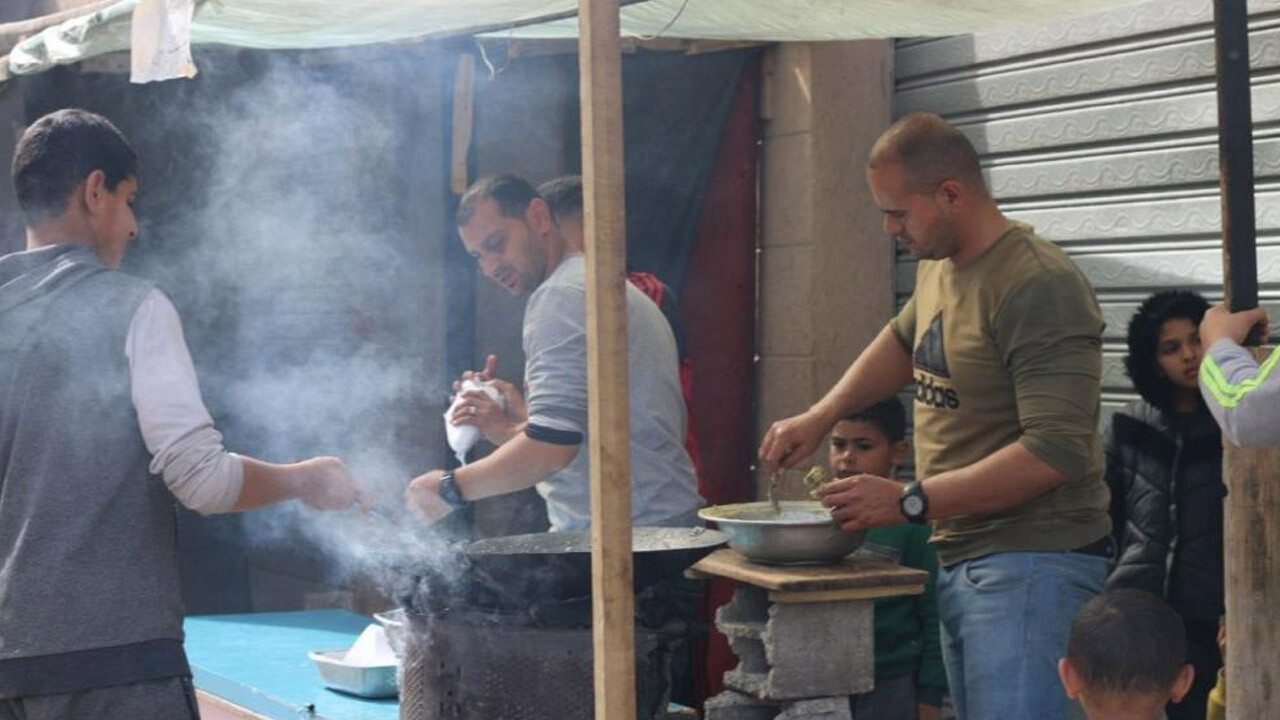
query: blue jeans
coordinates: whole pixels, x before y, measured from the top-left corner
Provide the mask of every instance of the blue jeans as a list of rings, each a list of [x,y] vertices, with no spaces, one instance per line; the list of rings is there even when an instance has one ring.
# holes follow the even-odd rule
[[[1075,704],[1067,698],[1058,678],[1057,662],[1065,653],[1072,622],[1082,605],[1101,592],[1111,561],[1104,557],[1065,552],[1003,552],[965,561],[940,569],[937,582],[942,649],[950,690],[959,720],[1065,720]]]

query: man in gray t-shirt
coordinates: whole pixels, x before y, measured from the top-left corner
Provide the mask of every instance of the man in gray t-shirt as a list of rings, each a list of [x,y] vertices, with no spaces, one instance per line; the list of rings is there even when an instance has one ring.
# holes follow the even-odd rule
[[[534,485],[546,500],[552,530],[581,530],[590,526],[588,455],[582,449],[588,429],[585,317],[585,269],[583,255],[572,253],[546,204],[527,182],[507,175],[478,181],[460,200],[457,221],[462,242],[488,277],[515,295],[535,287],[525,311],[523,334],[528,392],[528,422],[492,455],[451,473],[436,470],[415,478],[405,493],[408,504],[432,522],[478,498],[513,492]],[[679,381],[674,336],[660,309],[639,290],[627,284],[627,304],[633,522],[637,525],[689,526],[696,523],[696,511],[701,505],[692,464],[684,448],[686,413]]]

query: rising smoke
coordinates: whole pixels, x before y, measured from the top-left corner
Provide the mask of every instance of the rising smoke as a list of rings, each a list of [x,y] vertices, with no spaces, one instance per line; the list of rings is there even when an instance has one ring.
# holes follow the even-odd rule
[[[160,124],[186,124],[181,157],[159,167],[157,180],[145,175],[157,163],[144,152],[144,236],[133,261],[140,273],[158,279],[179,306],[207,402],[233,451],[280,463],[325,454],[342,456],[382,506],[401,510],[404,484],[414,475],[444,463],[443,428],[439,420],[448,386],[443,353],[447,323],[442,310],[441,225],[415,225],[415,203],[441,203],[440,194],[412,197],[413,177],[441,176],[439,154],[413,147],[417,136],[389,88],[404,87],[403,68],[374,63],[304,67],[294,55],[213,54],[199,59],[207,93],[155,120]],[[305,542],[320,547],[337,581],[359,573],[390,583],[398,550],[429,557],[437,545],[410,519],[397,524],[353,513],[321,514],[291,503],[249,514],[243,523],[251,545]],[[415,153],[438,165],[414,168],[405,155]]]

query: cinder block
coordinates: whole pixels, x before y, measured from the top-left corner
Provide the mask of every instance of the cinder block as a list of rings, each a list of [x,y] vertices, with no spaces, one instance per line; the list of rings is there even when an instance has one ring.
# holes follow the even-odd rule
[[[705,702],[705,720],[852,720],[849,699],[843,696],[807,699],[793,702],[772,702],[755,698],[733,690],[727,690]]]
[[[784,703],[782,712],[776,716],[774,720],[853,720],[848,697],[841,696],[806,700],[792,703]]]
[[[808,698],[855,694],[872,690],[874,681],[874,648],[873,601],[865,600],[821,603],[772,604],[769,611],[770,618],[762,638],[770,668],[767,698]]]
[[[740,583],[736,587],[730,602],[717,609],[715,621],[719,629],[727,635],[736,634],[729,628],[736,625],[750,624],[762,626],[769,621],[769,609],[771,602],[766,591],[758,587]]]
[[[704,706],[704,712],[705,720],[773,720],[780,710],[779,705],[760,700],[732,690],[727,690],[707,700]]]
[[[739,587],[732,602],[717,612],[717,625],[729,636],[731,647],[740,660],[736,668],[726,673],[724,680],[727,687],[764,700],[785,700],[849,695],[872,690],[874,682],[873,601],[858,601],[784,604],[768,602],[766,593],[759,588]],[[763,608],[767,619],[757,638],[752,636]]]

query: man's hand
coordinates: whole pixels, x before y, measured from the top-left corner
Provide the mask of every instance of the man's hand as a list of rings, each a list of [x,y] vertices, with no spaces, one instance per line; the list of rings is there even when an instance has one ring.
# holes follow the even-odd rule
[[[1207,349],[1220,339],[1226,338],[1231,340],[1241,345],[1255,326],[1261,326],[1261,337],[1265,338],[1269,336],[1269,319],[1264,309],[1258,308],[1232,313],[1223,305],[1219,304],[1212,307],[1206,312],[1201,322],[1199,330],[1202,346]]]
[[[498,368],[499,358],[494,355],[488,355],[483,369],[478,371],[470,370],[463,372],[459,378],[452,385],[454,393],[460,392],[463,381],[470,379],[474,379],[481,382],[487,382],[494,379]]]
[[[818,447],[834,422],[829,421],[814,407],[804,413],[773,423],[766,434],[759,449],[759,457],[769,472],[775,472],[782,468],[790,468],[813,453]]]
[[[405,500],[410,512],[422,519],[429,524],[433,524],[453,513],[453,508],[441,498],[439,489],[445,470],[434,470],[414,479],[405,490]]]
[[[458,426],[471,425],[478,427],[487,440],[496,445],[504,444],[520,431],[521,426],[527,421],[527,406],[522,394],[510,383],[496,378],[487,382],[502,394],[505,404],[496,401],[483,391],[471,390],[462,393],[461,397],[464,401],[457,406],[450,418],[451,423]]]
[[[941,716],[940,708],[922,703],[918,703],[918,720],[940,720]]]
[[[315,457],[300,464],[302,471],[298,477],[297,498],[309,506],[319,510],[341,510],[349,507],[360,498],[360,490],[351,472],[339,457]]]
[[[831,481],[814,491],[814,495],[827,507],[832,508],[832,516],[846,532],[903,523],[907,519],[902,515],[899,505],[903,485],[893,480],[871,475],[856,475]]]

